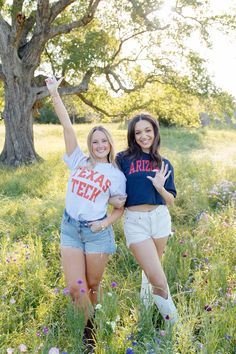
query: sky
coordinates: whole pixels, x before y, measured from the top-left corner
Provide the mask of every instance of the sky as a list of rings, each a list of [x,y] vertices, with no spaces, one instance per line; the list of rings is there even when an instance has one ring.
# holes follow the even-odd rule
[[[207,67],[215,82],[217,86],[230,93],[236,98],[236,45],[236,32],[229,35],[224,35],[218,31],[213,30],[211,31],[212,49],[208,50],[203,48],[199,48],[198,44],[193,42],[193,44],[196,48],[208,61]],[[211,0],[211,4],[212,8],[215,13],[224,12],[229,12],[231,8],[236,8],[236,0]]]
[[[215,33],[212,38],[213,42],[213,49],[205,55],[209,62],[207,65],[211,74],[214,76],[214,80],[216,84],[222,88],[222,89],[227,91],[231,94],[236,98],[236,44],[235,46],[236,40],[236,34],[234,38],[232,37],[230,38],[218,33]]]

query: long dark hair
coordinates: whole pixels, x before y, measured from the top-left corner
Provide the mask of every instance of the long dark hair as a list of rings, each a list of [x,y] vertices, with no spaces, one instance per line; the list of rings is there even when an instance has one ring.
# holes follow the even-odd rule
[[[128,147],[126,151],[125,152],[125,156],[126,156],[130,159],[134,159],[139,158],[142,154],[143,153],[141,147],[136,143],[135,134],[135,127],[136,123],[143,120],[147,121],[152,125],[154,132],[154,140],[149,152],[150,156],[152,162],[154,167],[160,167],[162,159],[160,154],[159,153],[160,142],[161,142],[159,125],[156,119],[155,119],[148,113],[141,113],[136,115],[129,121],[128,126],[127,139],[128,143]]]

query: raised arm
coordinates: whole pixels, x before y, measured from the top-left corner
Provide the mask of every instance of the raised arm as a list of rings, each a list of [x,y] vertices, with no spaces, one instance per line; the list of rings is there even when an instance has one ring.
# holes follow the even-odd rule
[[[61,78],[57,81],[55,77],[51,77],[46,79],[46,84],[52,98],[53,103],[55,111],[63,127],[65,145],[66,149],[66,152],[68,156],[72,154],[73,150],[74,151],[78,144],[75,132],[67,111],[60,96],[58,92],[58,88],[63,78]]]

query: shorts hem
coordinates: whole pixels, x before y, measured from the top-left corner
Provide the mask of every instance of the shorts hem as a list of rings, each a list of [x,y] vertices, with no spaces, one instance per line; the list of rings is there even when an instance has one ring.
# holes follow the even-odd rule
[[[108,252],[110,251],[84,251],[84,254],[106,254],[111,255],[115,254],[116,251]]]
[[[79,247],[81,246],[73,245],[66,245],[60,244],[60,247],[63,248],[74,248],[79,249],[84,252],[83,248]]]
[[[171,236],[171,232],[166,235],[160,236],[152,236],[151,238],[155,239],[159,239],[169,237]]]

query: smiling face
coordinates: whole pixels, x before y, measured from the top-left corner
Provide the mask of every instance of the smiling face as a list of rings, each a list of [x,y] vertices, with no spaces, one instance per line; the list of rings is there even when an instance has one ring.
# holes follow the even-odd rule
[[[135,140],[138,145],[139,145],[143,152],[148,153],[149,153],[152,145],[154,141],[155,136],[154,135],[154,130],[152,125],[149,121],[145,120],[141,120],[136,123],[134,128]]]
[[[110,142],[109,142],[108,138],[104,132],[99,130],[97,130],[93,132],[91,140],[91,149],[93,157],[99,162],[108,162],[108,156],[110,152],[111,148]]]

